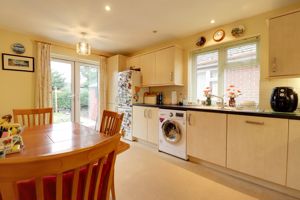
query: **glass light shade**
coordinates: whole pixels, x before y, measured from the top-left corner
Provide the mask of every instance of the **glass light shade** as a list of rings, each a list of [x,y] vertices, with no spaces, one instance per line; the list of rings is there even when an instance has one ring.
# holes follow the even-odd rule
[[[77,43],[76,46],[76,52],[80,55],[90,55],[91,53],[91,48],[90,44],[84,41]]]

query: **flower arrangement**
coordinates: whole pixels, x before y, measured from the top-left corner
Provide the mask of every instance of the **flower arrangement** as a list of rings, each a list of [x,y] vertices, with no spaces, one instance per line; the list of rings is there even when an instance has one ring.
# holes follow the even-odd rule
[[[235,98],[241,95],[242,94],[241,91],[237,89],[234,85],[229,85],[229,86],[226,90],[228,99],[229,98]]]
[[[210,98],[212,94],[212,89],[210,87],[206,87],[203,91],[205,97]]]

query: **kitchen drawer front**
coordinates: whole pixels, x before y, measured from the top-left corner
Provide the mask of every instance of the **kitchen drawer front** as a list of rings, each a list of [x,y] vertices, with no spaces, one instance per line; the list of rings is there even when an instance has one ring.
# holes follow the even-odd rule
[[[257,117],[234,115],[228,115],[227,158],[227,167],[231,169],[235,170],[260,178],[279,184],[284,185],[286,178],[286,171],[287,167],[286,163],[287,159],[288,127],[288,119],[277,119],[273,118]]]

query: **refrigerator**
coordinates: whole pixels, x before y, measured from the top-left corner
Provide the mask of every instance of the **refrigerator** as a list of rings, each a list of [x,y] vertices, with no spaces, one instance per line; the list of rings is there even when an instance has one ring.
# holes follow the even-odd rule
[[[117,111],[120,113],[124,113],[124,116],[121,128],[124,134],[123,138],[132,141],[135,139],[132,135],[132,107],[134,103],[143,103],[143,99],[144,95],[145,92],[149,92],[149,88],[142,88],[141,85],[141,73],[140,71],[130,70],[126,70],[128,71],[123,71],[118,73],[118,96]]]

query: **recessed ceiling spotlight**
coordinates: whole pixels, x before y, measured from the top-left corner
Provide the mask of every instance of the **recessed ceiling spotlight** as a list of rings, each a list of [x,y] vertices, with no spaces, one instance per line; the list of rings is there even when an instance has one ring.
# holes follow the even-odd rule
[[[108,5],[106,5],[105,8],[106,11],[110,11],[111,9],[112,8]]]
[[[209,22],[212,24],[216,23],[215,22],[215,20],[213,19]]]

